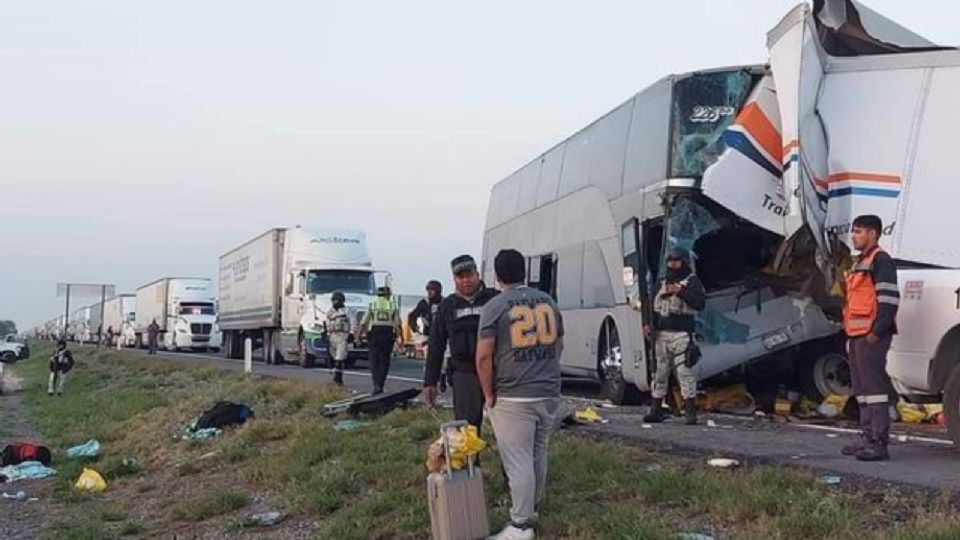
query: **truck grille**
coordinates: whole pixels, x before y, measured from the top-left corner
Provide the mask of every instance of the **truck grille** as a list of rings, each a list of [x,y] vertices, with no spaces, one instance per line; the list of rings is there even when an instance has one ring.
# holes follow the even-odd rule
[[[191,333],[196,334],[210,334],[212,329],[212,323],[191,323],[190,325]]]

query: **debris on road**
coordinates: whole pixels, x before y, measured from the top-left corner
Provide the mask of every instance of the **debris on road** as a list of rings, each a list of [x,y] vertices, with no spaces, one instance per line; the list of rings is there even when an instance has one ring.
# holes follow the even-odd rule
[[[756,410],[756,402],[753,396],[746,388],[745,384],[740,383],[718,388],[708,388],[705,393],[697,397],[698,408],[707,411],[746,416],[752,415]]]
[[[707,461],[707,463],[712,467],[719,468],[735,468],[740,466],[740,462],[738,460],[729,458],[714,458]]]
[[[96,493],[103,492],[106,488],[106,483],[102,476],[95,470],[90,468],[85,467],[75,483],[75,488],[81,491],[92,493]]]
[[[393,392],[388,392],[375,395],[369,394],[364,394],[325,404],[319,413],[325,417],[332,417],[342,413],[353,415],[365,414],[376,415],[385,414],[397,408],[405,408],[409,401],[418,397],[421,391],[414,388]]]
[[[2,493],[2,497],[5,499],[14,500],[23,502],[28,500],[27,493],[23,491],[19,491],[14,494],[9,493],[5,492]]]
[[[592,407],[588,407],[585,409],[579,410],[574,413],[574,419],[581,423],[597,423],[604,424],[609,423],[609,420],[602,417]]]
[[[68,459],[89,458],[95,457],[99,454],[100,448],[100,443],[95,439],[91,439],[84,443],[70,448],[66,452]]]
[[[16,465],[12,465],[0,468],[0,476],[5,477],[7,482],[14,482],[19,480],[40,479],[55,475],[57,471],[44,465],[38,461],[27,461]]]

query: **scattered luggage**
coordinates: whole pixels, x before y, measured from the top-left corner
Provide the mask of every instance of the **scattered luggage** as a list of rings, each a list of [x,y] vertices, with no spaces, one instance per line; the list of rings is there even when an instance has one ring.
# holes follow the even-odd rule
[[[440,429],[443,441],[445,470],[429,474],[427,478],[427,493],[432,535],[433,540],[475,540],[485,538],[490,535],[483,481],[480,469],[474,466],[475,454],[468,454],[466,469],[455,471],[452,466],[454,461],[451,450],[450,432],[458,433],[461,428],[468,426],[465,421],[444,423]]]
[[[33,461],[41,463],[45,466],[50,466],[52,459],[51,451],[47,447],[30,443],[16,444],[6,446],[0,453],[0,466],[18,465],[24,462]]]
[[[205,412],[198,418],[193,427],[193,431],[207,430],[213,428],[222,429],[229,426],[243,424],[248,420],[254,418],[254,411],[246,405],[223,401],[216,403],[213,407]]]

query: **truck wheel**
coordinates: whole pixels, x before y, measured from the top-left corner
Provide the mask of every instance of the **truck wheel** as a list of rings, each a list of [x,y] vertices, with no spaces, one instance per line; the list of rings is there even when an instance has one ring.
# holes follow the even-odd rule
[[[800,385],[805,394],[816,401],[821,401],[828,396],[834,394],[848,396],[853,394],[851,374],[847,359],[841,354],[834,352],[827,352],[807,361],[798,363],[798,376]]]
[[[640,403],[642,397],[640,392],[635,386],[624,379],[622,367],[622,355],[618,332],[615,323],[609,319],[605,321],[598,340],[598,376],[601,383],[603,396],[611,400],[616,405],[635,405]]]
[[[314,366],[315,362],[315,357],[311,354],[307,352],[307,348],[304,336],[303,337],[302,333],[298,341],[299,345],[299,363],[302,368],[310,368]]]
[[[14,363],[17,359],[17,354],[12,351],[4,351],[0,356],[0,363]]]
[[[948,433],[953,440],[955,450],[960,450],[960,365],[956,365],[952,370],[946,384],[943,399],[943,409],[946,421]]]

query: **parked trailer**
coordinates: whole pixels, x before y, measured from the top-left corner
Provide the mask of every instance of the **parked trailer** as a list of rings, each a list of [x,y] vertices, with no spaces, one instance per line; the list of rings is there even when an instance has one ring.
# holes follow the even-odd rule
[[[331,294],[338,291],[345,294],[346,304],[355,330],[376,293],[375,271],[367,250],[365,234],[361,231],[343,230],[309,230],[297,227],[272,229],[220,257],[220,327],[223,333],[225,356],[238,359],[243,353],[243,341],[249,337],[263,350],[266,363],[280,363],[287,357],[296,358],[301,366],[310,367],[318,359],[326,365],[329,361],[324,331],[327,310],[331,307]],[[359,339],[350,345],[349,362],[367,357],[366,342]]]
[[[167,277],[143,286],[137,290],[134,333],[137,346],[144,347],[148,341],[147,327],[155,320],[160,328],[159,347],[172,351],[184,349],[218,351],[221,345],[218,334],[214,331],[217,317],[216,310],[216,299],[211,279],[202,278],[177,278]]]
[[[103,311],[103,325],[104,331],[112,327],[115,336],[122,346],[129,347],[136,345],[136,336],[135,332],[136,294],[121,294],[106,300]]]

